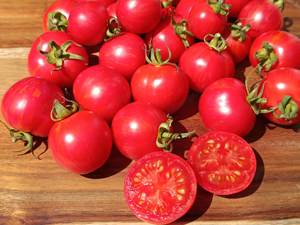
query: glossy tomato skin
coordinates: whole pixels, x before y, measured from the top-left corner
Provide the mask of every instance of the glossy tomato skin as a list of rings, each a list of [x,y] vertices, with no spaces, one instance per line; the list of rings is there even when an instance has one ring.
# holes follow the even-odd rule
[[[50,117],[50,113],[54,102],[56,99],[62,103],[64,102],[63,93],[58,86],[46,80],[34,77],[29,77],[21,80],[14,84],[5,94],[2,100],[2,115],[9,125],[18,130],[26,132],[29,132],[35,136],[46,137],[48,136],[49,131],[53,124],[53,122]]]
[[[268,31],[280,30],[282,26],[283,18],[279,8],[272,3],[271,1],[267,0],[253,0],[244,6],[239,15],[238,19],[244,24],[250,24],[251,28],[249,32],[250,37],[255,38],[264,33]]]
[[[209,47],[204,43],[196,43],[185,51],[181,57],[179,63],[180,68],[186,73],[189,78],[190,82],[190,87],[194,90],[198,92],[203,92],[207,86],[215,81],[224,77],[230,77],[235,75],[235,65],[233,60],[229,53],[226,50],[220,53],[217,52]]]
[[[111,4],[117,1],[118,0],[75,0],[80,3],[81,2],[96,2],[101,4],[105,6],[106,7],[107,7]]]
[[[200,1],[198,0],[181,0],[176,7],[175,11],[176,15],[183,17],[184,19],[188,19],[190,13],[194,5],[198,2]],[[202,2],[206,0],[201,0]]]
[[[40,77],[50,81],[62,87],[71,87],[75,79],[79,73],[87,67],[88,61],[88,55],[85,49],[77,44],[73,42],[70,36],[64,32],[56,31],[52,31],[43,34],[39,37],[35,41],[32,46],[30,52],[28,56],[28,70],[32,76]],[[67,52],[75,54],[81,56],[84,60],[65,59],[63,65],[61,69],[56,69],[56,65],[50,64],[47,60],[47,56],[43,55],[40,51],[46,52],[50,51],[49,42],[53,41],[60,46],[64,44],[69,41],[72,41],[72,45],[68,48]]]
[[[107,123],[93,112],[86,111],[82,111],[76,113],[60,122],[55,123],[55,124],[50,131],[48,140],[50,149],[53,157],[56,162],[66,169],[75,173],[82,174],[87,174],[92,172],[101,167],[107,160],[110,154],[112,146],[112,136],[111,131]]]
[[[189,89],[189,81],[187,77],[184,72],[177,68],[173,65],[166,65],[158,66],[147,64],[139,68],[134,74],[131,81],[131,85],[133,96],[136,101],[140,101],[149,103],[169,114],[176,112],[184,103],[188,95]]]
[[[206,190],[217,195],[229,195],[238,193],[246,189],[252,182],[256,172],[256,158],[254,152],[249,144],[239,136],[231,133],[217,131],[219,132],[209,132],[197,138],[194,142],[191,148],[187,153],[188,162],[190,163],[196,174],[197,180],[199,185]]]
[[[161,151],[161,149],[156,146],[156,140],[158,133],[158,129],[161,123],[165,122],[167,120],[167,116],[164,112],[149,104],[141,102],[134,102],[124,107],[117,113],[113,119],[112,124],[112,128],[114,140],[115,145],[122,154],[131,159],[136,160],[140,158],[148,153],[156,151]]]
[[[273,48],[276,55],[278,59],[276,63],[270,69],[274,69],[282,67],[287,67],[300,68],[300,39],[294,35],[290,33],[283,31],[271,31],[263,34],[256,38],[253,43],[250,50],[249,57],[250,62],[253,67],[257,66],[259,62],[255,56],[256,52],[262,48],[265,42],[266,43],[270,44]]]
[[[159,24],[162,14],[162,10],[160,0],[150,0],[146,1],[132,0],[119,0],[117,7],[117,16],[120,23],[124,30],[133,33],[140,34],[147,33],[151,31]]]
[[[200,116],[204,125],[208,130],[221,131],[229,132],[234,133],[240,136],[246,136],[253,128],[255,124],[256,120],[256,116],[250,105],[247,100],[247,92],[244,84],[238,80],[233,78],[224,78],[215,82],[209,86],[205,90],[200,98],[198,107]]]
[[[131,93],[129,85],[127,81],[123,76],[116,72],[101,65],[97,65],[89,68],[80,73],[74,83],[73,90],[74,95],[76,100],[84,109],[93,111],[99,116],[107,121],[111,121],[114,115],[124,106],[130,102],[131,97]]]
[[[107,7],[107,12],[109,17],[112,17],[117,18],[116,11],[117,3],[115,2],[111,4]]]
[[[267,101],[266,105],[261,106],[266,109],[269,109],[273,107],[277,107],[285,96],[291,96],[293,100],[299,107],[300,105],[300,91],[299,87],[300,83],[300,70],[292,68],[278,68],[280,69],[275,69],[268,73],[264,80],[262,84],[264,85],[263,96]],[[270,121],[277,124],[286,126],[298,124],[300,121],[300,113],[293,119],[287,120],[283,118],[279,118],[280,112],[277,108],[274,113],[263,114]]]
[[[187,162],[178,156],[171,153],[163,152],[154,152],[148,154],[134,163],[129,169],[124,181],[124,193],[127,204],[131,211],[140,219],[146,222],[154,224],[168,224],[174,222],[185,214],[186,214],[193,204],[195,200],[197,189],[197,181],[193,170]]]
[[[114,38],[103,44],[104,45],[100,48],[99,57],[100,64],[109,68],[113,69],[121,74],[129,80],[137,68],[146,63],[145,56],[145,44],[142,38],[134,34],[128,33],[124,33]]]
[[[220,14],[215,13],[211,6],[206,2],[204,2],[200,1],[194,5],[189,15],[187,20],[188,24],[188,30],[192,32],[197,38],[203,40],[207,34],[211,34],[222,33],[225,29],[227,21],[227,16],[224,16]]]
[[[238,17],[240,12],[245,5],[250,1],[248,0],[225,0],[225,3],[230,5],[231,6],[229,14],[229,17],[232,17],[237,18]]]
[[[78,4],[71,10],[69,18],[69,22],[67,32],[75,41],[83,45],[90,46],[97,45],[103,41],[106,33],[108,22],[108,15],[106,9],[104,5],[98,2],[83,2]]]

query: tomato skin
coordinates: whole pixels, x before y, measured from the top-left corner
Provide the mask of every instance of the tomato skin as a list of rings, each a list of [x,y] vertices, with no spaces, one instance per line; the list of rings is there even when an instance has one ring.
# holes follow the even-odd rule
[[[124,33],[114,38],[103,44],[104,45],[100,48],[99,57],[100,64],[109,68],[113,69],[121,74],[129,80],[132,76],[136,69],[146,63],[145,56],[145,44],[142,38],[134,34],[128,33]]]
[[[188,161],[196,173],[197,180],[199,185],[206,190],[217,195],[229,195],[238,193],[246,189],[250,184],[255,176],[257,164],[254,152],[249,144],[240,137],[234,134],[220,131],[216,131],[212,132],[209,132],[197,138],[190,149],[187,153]]]
[[[287,67],[300,68],[300,39],[294,35],[290,33],[282,31],[270,31],[261,35],[255,39],[251,47],[249,55],[249,59],[252,66],[255,67],[257,66],[259,62],[255,55],[258,50],[262,48],[264,43],[266,42],[272,46],[278,59],[278,60],[270,69],[274,69],[282,67]]]
[[[141,102],[135,102],[125,106],[117,113],[113,119],[112,124],[112,128],[114,140],[115,145],[122,154],[131,159],[136,160],[140,158],[148,153],[156,151],[161,151],[161,149],[156,146],[156,140],[158,133],[158,129],[161,123],[165,122],[167,120],[167,116],[164,112],[149,104]]]
[[[197,38],[203,40],[206,35],[209,34],[223,33],[224,30],[226,26],[227,20],[227,16],[224,16],[220,14],[216,14],[210,5],[206,2],[203,2],[199,1],[201,2],[195,4],[192,9],[189,15],[187,20],[188,24],[188,30],[192,32]]]
[[[293,100],[300,107],[300,91],[299,87],[300,83],[300,70],[292,68],[278,68],[280,69],[275,69],[268,73],[263,82],[264,88],[262,97],[266,99],[267,103],[261,106],[262,108],[269,109],[278,106],[282,100],[284,96],[291,96]],[[274,113],[263,114],[268,120],[272,122],[280,125],[287,126],[298,124],[300,121],[300,112],[294,119],[288,120],[278,118],[276,115],[280,115],[280,112],[277,108]]]
[[[34,77],[29,77],[21,80],[14,84],[5,94],[2,100],[2,115],[9,125],[18,130],[26,132],[29,132],[35,136],[46,137],[48,136],[49,131],[53,124],[53,122],[50,117],[50,113],[54,102],[56,99],[62,103],[64,102],[63,93],[58,86],[46,80]]]
[[[140,34],[147,33],[151,31],[159,24],[162,14],[162,9],[160,4],[160,0],[150,0],[146,1],[130,0],[119,0],[117,7],[117,16],[120,23],[124,30],[133,33]]]
[[[88,46],[92,46],[101,43],[104,39],[106,32],[108,24],[108,15],[106,9],[104,5],[98,2],[83,2],[79,3],[71,10],[69,18],[69,23],[67,28],[67,32],[74,40],[80,44]]]
[[[107,7],[107,12],[109,17],[112,17],[117,18],[116,11],[117,3],[115,2],[111,4]]]
[[[194,90],[198,92],[203,92],[206,87],[210,84],[219,79],[226,77],[234,76],[235,72],[235,65],[233,60],[229,53],[226,51],[219,53],[211,49],[204,43],[196,43],[185,51],[181,57],[179,63],[180,68],[186,73],[189,78],[190,82],[190,87]]]
[[[131,97],[131,93],[129,85],[127,81],[123,76],[116,72],[101,65],[97,65],[89,68],[80,73],[74,83],[73,90],[74,95],[76,100],[84,109],[93,111],[99,116],[103,118],[108,121],[111,121],[115,114],[124,106],[130,102]]]
[[[205,90],[200,98],[198,107],[200,116],[205,127],[209,130],[220,131],[224,131],[234,133],[240,136],[246,136],[253,128],[255,124],[256,120],[256,116],[250,105],[247,100],[247,92],[244,84],[238,80],[233,78],[224,78],[214,82],[214,83],[209,86]]]
[[[106,7],[107,7],[111,4],[117,1],[118,0],[75,0],[80,3],[81,2],[96,2],[101,4],[105,6]]]
[[[168,224],[174,222],[185,214],[191,207],[195,201],[197,189],[197,181],[193,170],[187,162],[178,156],[167,152],[154,152],[148,154],[134,163],[132,165],[129,169],[124,181],[124,195],[129,208],[138,218],[146,222],[154,224]],[[155,212],[153,208],[161,209]],[[142,173],[142,177],[137,175]],[[150,198],[155,200],[151,202]],[[158,192],[158,196],[154,194]],[[159,206],[160,202],[163,206]]]
[[[102,166],[107,160],[110,154],[112,147],[112,136],[111,131],[107,123],[93,112],[85,111],[76,113],[60,122],[55,123],[49,134],[49,145],[52,155],[56,162],[66,169],[75,173],[82,174],[87,174],[94,171]]]
[[[169,114],[176,112],[184,103],[188,95],[189,89],[189,81],[187,77],[184,72],[177,68],[173,65],[168,65],[157,66],[149,64],[140,67],[134,74],[131,81],[131,85],[133,96],[136,101],[140,101],[149,103]]]
[[[225,0],[225,3],[231,5],[231,8],[229,13],[229,17],[232,17],[237,18],[239,14],[242,9],[249,1],[250,0]]]
[[[188,19],[190,13],[194,5],[198,2],[200,1],[198,0],[181,0],[178,4],[175,10],[176,15],[178,15],[184,18],[184,19]],[[200,0],[203,1],[205,0]]]
[[[55,31],[51,31],[43,34],[36,39],[31,48],[30,52],[28,56],[28,69],[29,73],[33,76],[40,77],[44,79],[48,80],[62,87],[71,87],[75,79],[79,73],[87,67],[88,61],[88,55],[85,49],[77,44],[73,42],[69,48],[68,48],[67,52],[79,55],[84,59],[82,60],[64,60],[63,66],[61,70],[56,70],[56,66],[47,62],[47,58],[45,55],[41,54],[40,50],[46,52],[50,50],[49,46],[49,42],[54,41],[60,46],[69,41],[72,41],[71,37],[64,32]]]
[[[282,26],[283,18],[281,13],[278,7],[274,5],[271,1],[267,0],[253,0],[248,3],[248,4],[244,6],[239,15],[238,19],[244,24],[250,24],[251,28],[249,32],[247,33],[251,36],[249,37],[255,38],[264,33],[268,31],[280,30]]]

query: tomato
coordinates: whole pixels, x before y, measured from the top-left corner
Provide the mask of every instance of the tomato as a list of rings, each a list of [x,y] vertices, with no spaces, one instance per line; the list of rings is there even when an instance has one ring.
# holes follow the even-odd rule
[[[263,85],[263,93],[262,97],[267,100],[266,104],[261,105],[263,109],[270,109],[274,108],[274,112],[270,113],[264,114],[267,119],[277,124],[286,126],[298,124],[300,121],[300,111],[299,113],[300,105],[300,91],[299,87],[300,83],[300,70],[292,68],[278,68],[280,69],[275,69],[268,73],[261,85]]]
[[[232,17],[237,18],[239,14],[242,9],[249,1],[250,0],[225,0],[225,3],[231,6],[229,14],[229,17]]]
[[[203,42],[194,44],[190,48],[186,49],[180,59],[179,64],[180,68],[189,76],[190,84],[192,89],[198,92],[203,92],[206,87],[210,84],[219,79],[226,77],[234,76],[235,72],[235,65],[233,60],[229,52],[225,50],[226,48],[225,40],[221,38],[219,34],[215,36],[215,37],[211,43],[210,46]],[[219,50],[217,46],[213,47],[214,43],[219,42],[218,38],[224,44],[221,44],[222,48]]]
[[[294,35],[290,33],[282,31],[270,31],[263,34],[255,39],[250,50],[249,57],[252,66],[255,67],[257,66],[259,70],[265,71],[269,71],[272,69],[283,67],[287,67],[300,68],[300,39]]]
[[[124,188],[125,198],[129,208],[135,215],[135,216],[144,221],[155,224],[167,224],[173,222],[183,216],[192,206],[195,200],[197,189],[197,183],[195,175],[192,169],[188,163],[180,157],[170,153],[162,152],[155,152],[146,155],[131,166],[125,178]]]
[[[111,17],[117,18],[116,11],[117,3],[114,3],[110,4],[107,8],[107,12],[110,18]]]
[[[186,26],[186,22],[182,20],[182,18],[175,16],[173,17],[175,21],[172,21],[171,16],[169,16],[158,25],[154,31],[147,34],[145,39],[149,46],[151,46],[155,49],[159,49],[163,60],[169,59],[169,54],[171,54],[170,62],[178,62],[180,57],[184,51],[189,46],[194,43],[194,39],[187,30]]]
[[[118,0],[75,0],[78,2],[96,2],[101,4],[105,6],[106,7],[107,7],[111,4],[117,1]]]
[[[73,90],[74,95],[76,100],[84,109],[93,111],[98,115],[108,121],[111,121],[114,115],[124,106],[129,103],[131,98],[131,94],[129,85],[127,81],[123,76],[116,72],[101,65],[97,65],[89,68],[80,73],[74,83]]]
[[[75,41],[83,45],[90,46],[96,45],[102,42],[104,39],[108,25],[108,15],[106,9],[104,5],[98,2],[83,2],[79,3],[71,10],[68,22],[69,22],[67,32]]]
[[[107,123],[93,112],[85,111],[81,111],[61,121],[54,124],[50,131],[48,140],[50,149],[53,157],[56,162],[66,169],[75,173],[82,174],[87,174],[94,171],[102,166],[107,160],[110,154],[112,146],[112,136],[111,131]]]
[[[129,80],[138,67],[145,64],[145,44],[142,38],[134,34],[128,33],[124,33],[119,36],[113,38],[107,42],[103,44],[103,45],[100,49],[99,56],[100,64],[107,67],[112,69],[118,72],[124,76]]]
[[[226,39],[227,44],[228,46],[228,50],[236,63],[239,63],[246,59],[249,54],[250,49],[252,44],[252,39],[247,33],[251,28],[248,26],[242,26],[241,22],[236,24],[232,24],[231,27],[231,33]]]
[[[162,9],[160,4],[160,0],[149,0],[145,1],[131,0],[119,0],[117,7],[117,16],[120,23],[125,30],[132,33],[140,34],[147,33],[153,30],[157,26],[160,21],[162,13]]]
[[[247,4],[243,8],[240,13],[238,19],[244,24],[250,24],[251,28],[249,32],[250,37],[255,38],[260,35],[268,31],[280,30],[282,26],[283,18],[280,9],[272,1],[268,0],[252,0]]]
[[[227,19],[227,15],[229,10],[228,5],[222,3],[224,2],[220,0],[216,2],[210,2],[210,3],[202,1],[199,2],[194,5],[189,15],[187,20],[188,24],[188,30],[192,32],[197,38],[203,40],[206,35],[209,34],[222,33],[226,27]]]
[[[232,133],[222,132],[209,132],[197,138],[194,142],[191,148],[187,153],[188,161],[190,163],[196,174],[198,184],[206,190],[217,195],[231,195],[243,191],[249,186],[253,179],[256,171],[256,158],[254,152],[249,144],[240,137]]]
[[[5,94],[2,100],[2,115],[9,125],[18,130],[25,132],[29,132],[33,135],[43,137],[47,137],[50,129],[53,125],[53,121],[51,120],[50,115],[54,101],[57,100],[63,103],[64,101],[62,92],[59,87],[52,83],[43,79],[38,78],[34,77],[29,77],[19,81],[12,86]]]
[[[199,2],[199,0],[180,0],[180,1],[177,6],[175,10],[176,15],[178,15],[184,18],[184,19],[188,19],[188,17],[192,9],[197,2]],[[205,0],[200,0],[203,1]]]
[[[253,128],[255,124],[256,120],[256,116],[250,104],[247,100],[247,92],[245,87],[243,83],[236,79],[232,78],[223,78],[215,82],[207,87],[200,98],[199,103],[199,113],[203,123],[206,128],[210,130],[220,131],[224,131],[234,133],[240,136],[244,136],[248,134]]]

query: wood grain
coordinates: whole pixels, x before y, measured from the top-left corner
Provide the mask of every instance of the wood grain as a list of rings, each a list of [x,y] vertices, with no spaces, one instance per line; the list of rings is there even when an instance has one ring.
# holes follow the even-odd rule
[[[42,160],[38,160],[31,155],[17,156],[16,150],[22,149],[22,144],[12,144],[5,129],[1,126],[0,131],[0,224],[10,224],[14,225],[23,224],[141,224],[128,209],[123,199],[123,178],[130,163],[115,150],[107,164],[103,168],[88,176],[80,176],[67,172],[61,168],[52,160],[49,151],[42,155]],[[247,224],[300,224],[300,134],[292,129],[277,127],[268,124],[260,117],[255,128],[247,138],[257,153],[258,167],[255,179],[251,186],[244,192],[234,196],[224,197],[214,196],[202,190],[198,192],[197,200],[191,211],[176,224],[214,224],[218,225]],[[41,31],[41,18],[43,12],[50,1],[17,0],[9,1],[0,0],[0,99],[9,87],[16,81],[27,75],[26,60],[29,48],[32,42]],[[191,94],[184,111],[177,114],[176,130],[195,129],[199,135],[205,132],[199,120],[194,107],[198,99],[197,95]],[[300,36],[300,12],[299,1],[287,1],[285,16],[291,19],[285,21],[293,22],[286,28],[292,32]],[[176,153],[180,155],[191,145],[190,140],[175,144]],[[42,152],[46,145],[42,144],[37,152]],[[254,72],[250,69],[246,69],[247,75]]]

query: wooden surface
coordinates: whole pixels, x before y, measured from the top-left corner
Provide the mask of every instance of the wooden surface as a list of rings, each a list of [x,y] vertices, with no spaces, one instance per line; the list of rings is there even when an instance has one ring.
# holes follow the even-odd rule
[[[123,178],[130,162],[115,151],[106,166],[89,176],[79,176],[66,171],[56,165],[48,151],[42,156],[42,160],[38,160],[31,155],[17,156],[16,150],[22,148],[21,144],[12,144],[4,128],[0,126],[0,224],[92,224],[115,224],[119,223],[130,224],[142,223],[135,218],[127,208],[123,198]],[[255,129],[247,139],[256,151],[258,162],[258,170],[254,181],[248,189],[239,195],[227,197],[213,196],[203,191],[199,191],[196,203],[187,215],[180,220],[178,224],[266,224],[300,224],[300,134],[292,129],[276,127],[267,124],[264,120],[260,118]],[[26,63],[26,56],[31,43],[41,31],[42,13],[51,1],[39,0],[0,0],[0,99],[7,88],[16,81],[27,76]],[[288,1],[285,12],[287,29],[295,34],[300,35],[300,6],[299,1]],[[202,134],[204,130],[193,107],[186,107],[188,112],[181,113],[189,117],[184,119],[179,114],[178,119],[182,119],[176,125],[176,129],[196,129],[198,134]],[[181,154],[189,147],[190,142],[176,143],[176,153]],[[192,95],[189,100],[192,104],[197,102],[198,96]],[[42,151],[45,146],[41,145],[37,152]]]

